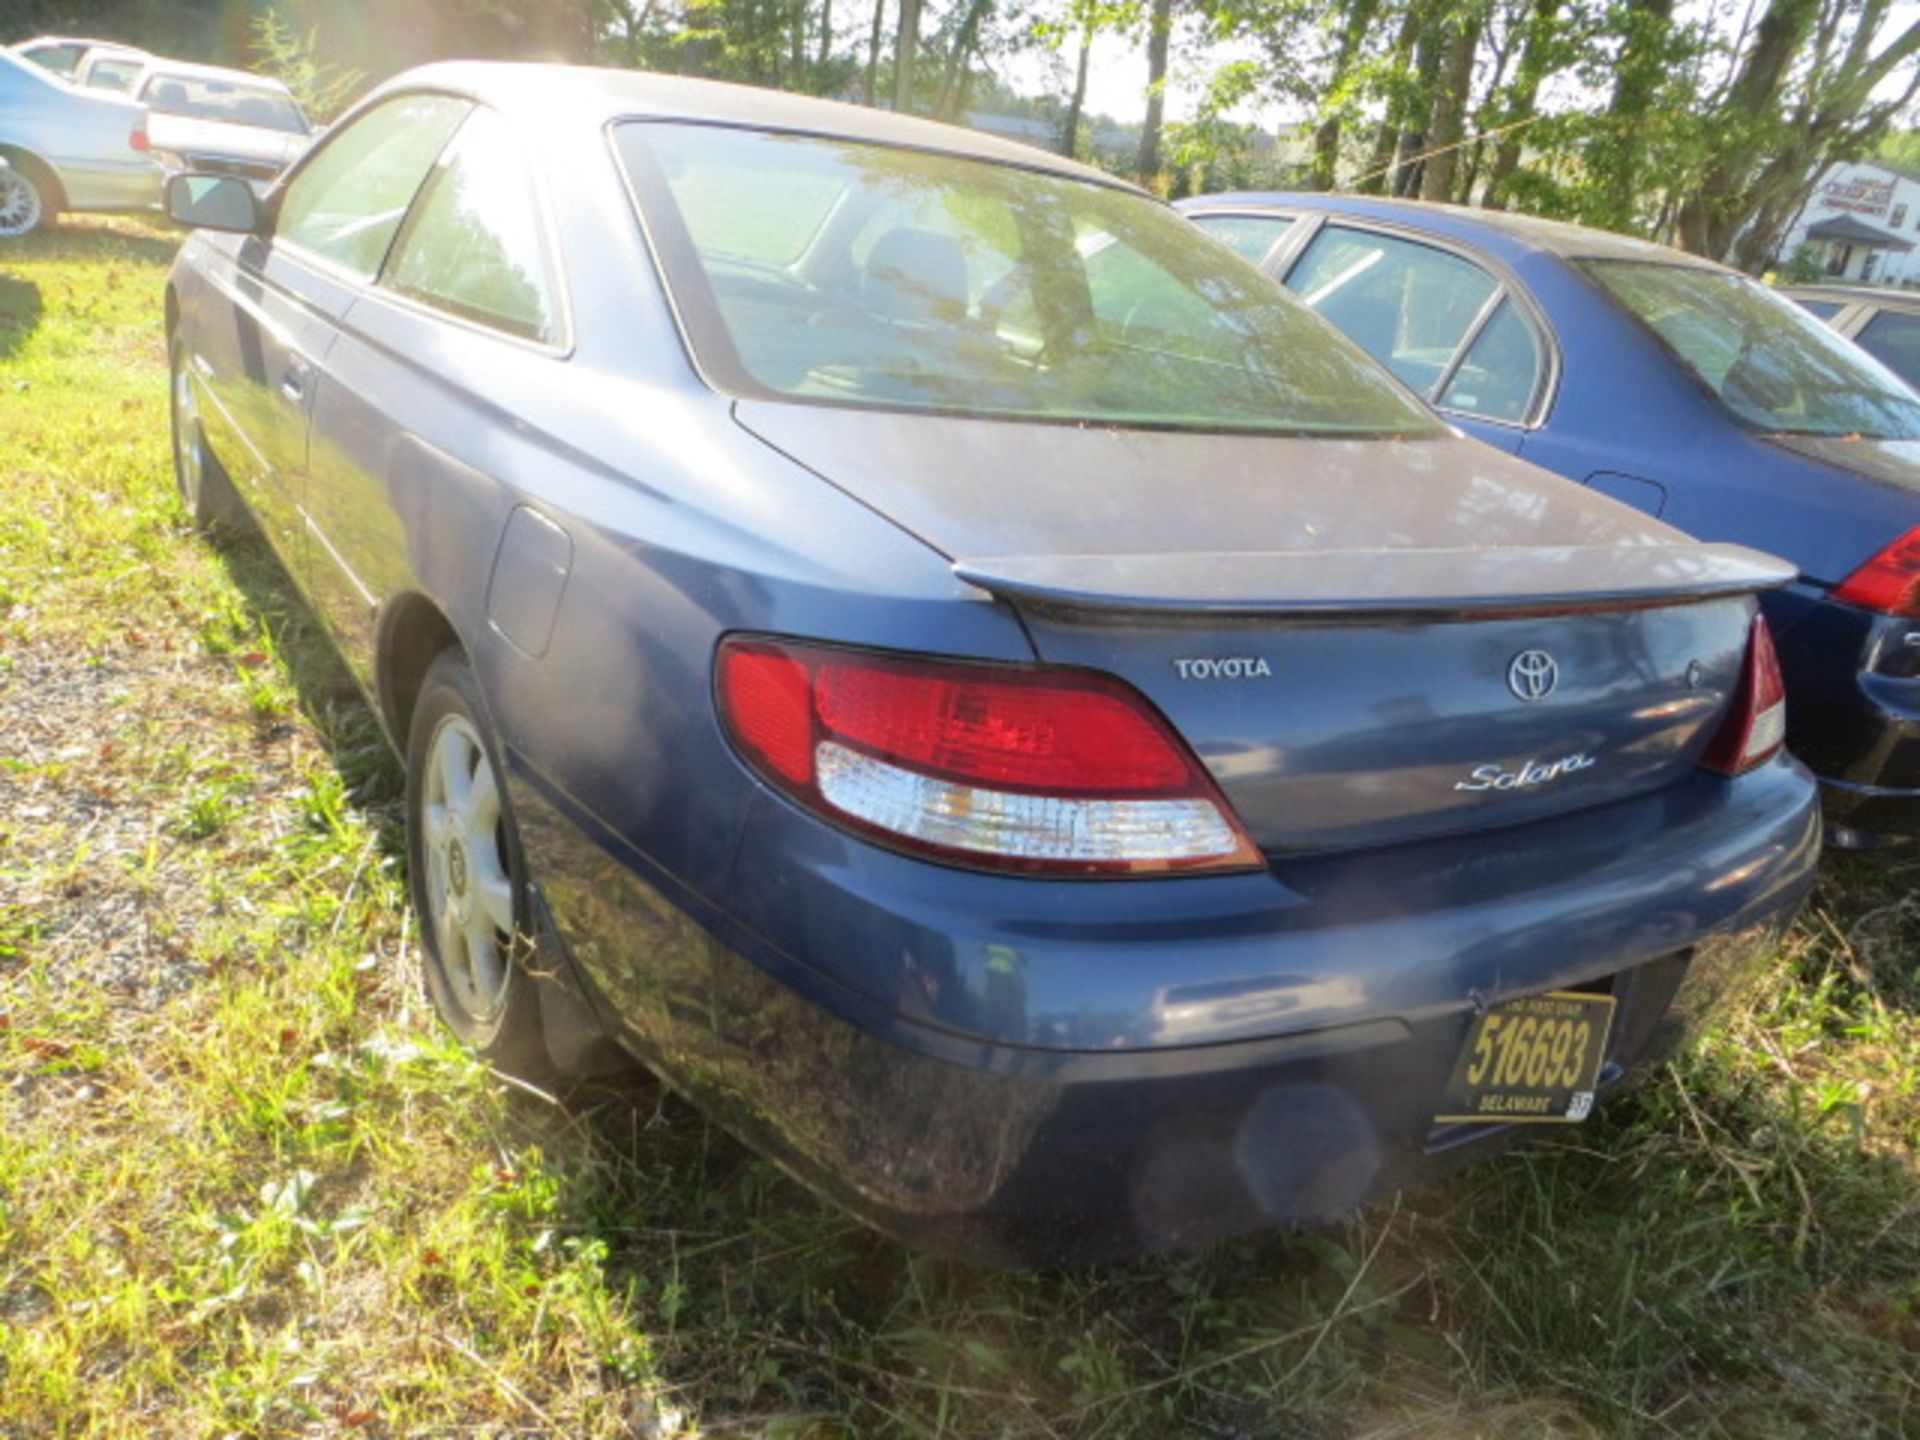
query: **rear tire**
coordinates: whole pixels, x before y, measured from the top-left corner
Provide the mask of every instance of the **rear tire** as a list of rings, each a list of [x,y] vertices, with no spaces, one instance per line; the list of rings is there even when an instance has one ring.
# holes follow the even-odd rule
[[[58,210],[48,186],[29,169],[16,162],[0,169],[0,238],[15,238],[29,235],[51,223]]]
[[[534,953],[532,914],[525,867],[496,744],[489,728],[471,665],[462,652],[443,651],[430,666],[417,697],[408,737],[406,803],[410,889],[420,923],[427,990],[442,1020],[457,1037],[497,1069],[540,1085],[556,1076],[543,1036],[540,983],[525,964]]]

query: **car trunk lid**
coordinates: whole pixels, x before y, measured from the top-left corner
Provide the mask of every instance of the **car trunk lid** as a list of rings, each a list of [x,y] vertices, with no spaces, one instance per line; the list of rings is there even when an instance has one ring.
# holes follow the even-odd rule
[[[866,414],[873,436],[840,431],[848,412],[741,405],[743,424],[949,554],[957,580],[1015,606],[1041,660],[1113,673],[1145,693],[1195,749],[1257,844],[1270,855],[1384,844],[1538,818],[1643,793],[1691,772],[1726,714],[1743,669],[1755,591],[1791,580],[1793,567],[1741,547],[1701,545],[1645,516],[1468,441],[1323,440],[1149,434]]]

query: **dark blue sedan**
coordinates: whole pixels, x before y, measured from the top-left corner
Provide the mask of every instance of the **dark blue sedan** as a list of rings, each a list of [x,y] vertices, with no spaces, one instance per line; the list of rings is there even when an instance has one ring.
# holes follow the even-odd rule
[[[1920,834],[1920,400],[1872,359],[1754,281],[1693,255],[1594,230],[1491,211],[1322,194],[1228,194],[1182,202],[1188,216],[1253,260],[1359,343],[1463,431],[1704,537],[1761,547],[1795,562],[1801,578],[1766,599],[1791,695],[1789,744],[1821,777],[1832,838],[1847,844]]]
[[[574,1058],[601,1029],[816,1189],[899,1235],[979,1260],[1050,1259],[1174,1246],[1345,1209],[1539,1123],[1576,1123],[1771,949],[1809,884],[1819,841],[1814,785],[1786,751],[1780,673],[1755,597],[1792,569],[1745,547],[1701,544],[1619,503],[1455,436],[1363,353],[1152,198],[1094,171],[996,139],[866,109],[619,72],[457,64],[399,76],[342,119],[262,202],[234,179],[176,177],[169,208],[192,224],[166,291],[178,482],[203,523],[250,512],[331,629],[407,762],[409,868],[434,1001],[452,1029],[503,1067]]]

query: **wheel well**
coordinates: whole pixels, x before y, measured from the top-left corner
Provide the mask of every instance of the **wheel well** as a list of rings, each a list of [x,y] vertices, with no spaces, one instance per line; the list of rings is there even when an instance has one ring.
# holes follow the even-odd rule
[[[165,331],[170,340],[178,320],[178,299],[174,286],[170,284],[166,287],[164,299]]]
[[[408,595],[392,603],[384,626],[376,664],[377,691],[384,720],[397,749],[404,755],[414,707],[427,669],[443,650],[460,647],[459,635],[434,603],[420,595]]]
[[[0,156],[4,156],[8,162],[26,173],[42,191],[49,205],[57,212],[67,209],[67,198],[57,173],[44,161],[32,153],[13,146],[0,144]]]

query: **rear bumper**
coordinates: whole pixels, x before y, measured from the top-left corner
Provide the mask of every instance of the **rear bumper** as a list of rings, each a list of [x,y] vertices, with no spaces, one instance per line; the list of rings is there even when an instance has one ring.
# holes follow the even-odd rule
[[[70,209],[78,211],[132,211],[156,208],[160,205],[165,172],[157,163],[141,160],[124,162],[69,158],[56,161],[55,166]]]
[[[1732,784],[1707,779],[1554,823],[1379,853],[1278,864],[1270,875],[1185,881],[1058,885],[958,874],[852,843],[769,798],[748,830],[731,905],[712,911],[680,894],[545,785],[519,784],[522,834],[571,952],[632,1047],[663,1076],[819,1192],[909,1243],[981,1262],[1046,1263],[1191,1246],[1266,1226],[1338,1216],[1387,1189],[1429,1176],[1519,1127],[1435,1127],[1435,1106],[1477,1005],[1541,990],[1603,983],[1619,998],[1607,1083],[1680,1038],[1763,961],[1810,885],[1820,832],[1814,789],[1803,768],[1782,759]]]
[[[1828,820],[1856,831],[1889,836],[1920,836],[1920,624],[1910,619],[1881,616],[1822,598],[1801,604],[1778,645],[1789,689],[1789,745],[1820,777]]]

